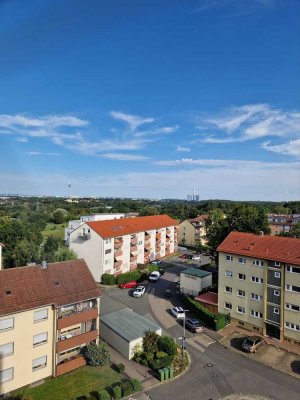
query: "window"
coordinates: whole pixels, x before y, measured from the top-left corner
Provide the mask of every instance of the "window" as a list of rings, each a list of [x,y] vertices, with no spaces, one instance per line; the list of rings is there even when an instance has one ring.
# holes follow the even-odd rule
[[[273,310],[274,314],[278,314],[279,316],[279,308],[274,308]]]
[[[245,307],[239,306],[237,308],[237,312],[240,314],[245,314]]]
[[[4,357],[8,355],[10,355],[14,353],[14,344],[12,341],[11,343],[0,345],[0,358]]]
[[[238,275],[238,279],[241,280],[246,280],[246,275],[244,274],[239,273]]]
[[[254,317],[259,318],[263,318],[263,317],[262,313],[254,310],[251,310],[250,313],[251,316]]]
[[[280,291],[278,290],[274,290],[273,294],[274,292],[274,296],[278,296],[276,297],[280,296]]]
[[[233,257],[229,255],[226,256],[226,261],[231,262],[233,261]]]
[[[280,262],[276,262],[276,260],[274,265],[277,267],[280,267],[281,266]]]
[[[105,244],[110,244],[111,242],[111,238],[109,238],[105,240]]]
[[[252,276],[251,278],[251,282],[261,284],[263,283],[263,278],[259,278],[259,277]]]
[[[39,310],[34,312],[34,322],[38,322],[43,320],[47,320],[48,318],[48,310],[46,309],[42,309],[44,310]]]
[[[231,303],[225,302],[224,307],[225,309],[232,310],[232,304]]]
[[[4,383],[8,381],[13,379],[14,369],[12,368],[14,367],[10,368],[0,371],[0,383]]]
[[[285,323],[285,327],[292,330],[296,331],[300,331],[300,326],[297,324],[291,323],[286,321]]]
[[[107,254],[111,253],[112,250],[110,249],[106,249],[105,252],[105,254]]]
[[[111,259],[107,259],[106,261],[105,259],[105,265],[107,265],[111,263]]]
[[[141,239],[139,242],[138,240],[138,245],[143,245],[141,244],[143,243]]]
[[[280,272],[276,272],[278,271],[274,272],[274,277],[276,278],[280,278],[281,274],[280,276]]]
[[[261,267],[264,265],[263,261],[259,260],[253,260],[253,265]]]
[[[300,274],[300,268],[289,266],[287,266],[287,271],[289,272],[296,273]]]
[[[260,295],[254,293],[251,293],[250,298],[253,300],[260,301],[264,298],[262,297],[264,296]]]
[[[233,275],[232,271],[227,271],[229,270],[225,271],[225,276],[228,277],[232,277]]]
[[[47,366],[47,356],[42,356],[44,357],[40,357],[33,360],[32,365],[32,370],[34,371],[36,370]]]
[[[242,264],[246,264],[246,259],[244,258],[238,258],[238,263]]]
[[[14,318],[8,318],[0,320],[0,331],[2,331],[12,329],[14,328]]]
[[[46,343],[48,338],[48,333],[46,332],[39,334],[33,336],[33,346],[36,346]]]
[[[287,303],[286,304],[286,309],[293,311],[299,312],[300,310],[300,306],[295,305]]]
[[[298,286],[291,285],[287,284],[286,286],[286,290],[288,291],[300,293],[300,287]]]
[[[241,297],[245,297],[245,291],[243,290],[238,290],[237,295],[237,296]]]
[[[228,293],[232,293],[232,287],[230,287],[226,286],[225,288],[225,292]]]

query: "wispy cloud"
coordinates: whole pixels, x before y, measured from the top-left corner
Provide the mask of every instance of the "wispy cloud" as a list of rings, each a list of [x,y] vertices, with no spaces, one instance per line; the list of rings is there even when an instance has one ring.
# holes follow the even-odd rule
[[[130,114],[125,113],[120,111],[111,111],[110,114],[112,117],[116,119],[127,123],[129,127],[130,131],[134,132],[138,127],[142,125],[147,124],[154,122],[154,118],[149,117],[147,118]]]
[[[190,152],[191,150],[191,148],[182,146],[181,145],[177,145],[176,147],[176,151],[179,152]]]
[[[239,17],[251,14],[256,13],[264,9],[272,7],[275,4],[276,0],[223,0],[200,0],[198,6],[194,11],[195,14],[207,12],[213,9],[220,8],[228,12],[224,15],[228,18]]]
[[[271,146],[270,141],[265,142],[262,144],[262,148],[269,151],[278,153],[291,156],[296,156],[294,157],[300,158],[300,139],[296,139],[298,140],[292,140],[286,143],[278,145],[272,145]]]
[[[149,158],[149,157],[141,155],[130,154],[120,153],[106,153],[100,156],[103,158],[121,161],[141,161],[148,160]]]
[[[212,116],[203,116],[199,118],[201,133],[201,137],[206,123],[206,129],[210,131],[213,130],[216,134],[208,134],[204,137],[197,140],[201,142],[206,143],[222,144],[236,142],[243,142],[251,140],[255,140],[268,137],[277,137],[287,141],[300,136],[300,112],[296,111],[287,111],[277,108],[272,107],[267,104],[250,104],[238,107],[232,107],[219,114]],[[263,146],[264,149],[270,150],[270,141],[267,146]],[[289,155],[294,155],[290,150]]]
[[[133,133],[133,136],[136,137],[152,137],[156,135],[166,135],[171,134],[175,132],[179,129],[179,125],[175,125],[171,126],[166,126],[158,127],[150,129],[144,130],[140,130]]]
[[[61,153],[51,152],[42,152],[34,151],[30,151],[25,153],[30,156],[62,156],[62,154]]]

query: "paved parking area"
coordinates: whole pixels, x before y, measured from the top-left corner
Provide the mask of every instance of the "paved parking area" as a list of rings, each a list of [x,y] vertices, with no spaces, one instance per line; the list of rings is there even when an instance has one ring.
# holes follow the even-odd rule
[[[257,353],[254,354],[250,353],[246,353],[241,350],[241,346],[243,341],[247,336],[238,332],[234,332],[222,340],[222,344],[244,355],[245,356],[260,362],[264,364],[294,376],[300,379],[300,356],[296,354],[281,349],[269,344],[266,344],[258,349]]]

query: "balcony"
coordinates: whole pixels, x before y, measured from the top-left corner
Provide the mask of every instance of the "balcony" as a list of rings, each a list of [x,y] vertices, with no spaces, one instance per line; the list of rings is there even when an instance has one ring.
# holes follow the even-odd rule
[[[114,262],[114,268],[118,269],[119,268],[120,268],[122,264],[122,260],[121,260]]]
[[[156,252],[160,252],[161,251],[161,247],[160,246],[156,246],[155,250]]]
[[[134,255],[130,257],[130,262],[135,262],[137,259],[137,255]]]
[[[130,248],[130,252],[132,253],[137,251],[138,250],[137,246],[133,246]]]
[[[150,243],[146,243],[145,242],[144,247],[146,250],[147,251],[149,252],[151,247],[151,244]]]
[[[118,249],[118,248],[122,247],[123,243],[123,238],[116,238],[114,241],[114,249]]]
[[[117,259],[123,256],[123,251],[121,250],[119,250],[115,252],[114,257],[116,259]]]
[[[58,322],[57,329],[60,330],[66,328],[66,327],[75,325],[84,322],[94,319],[98,319],[98,312],[97,303],[93,308],[87,309],[70,314],[66,314],[59,317],[59,313],[58,316]]]
[[[172,233],[171,229],[170,228],[166,228],[166,234],[169,235]]]
[[[161,233],[156,233],[156,239],[161,239]]]
[[[136,245],[138,241],[137,238],[132,238],[130,242],[132,246],[133,245]]]
[[[84,357],[80,355],[76,356],[74,356],[61,362],[56,368],[56,376],[59,376],[86,365],[86,362]]]
[[[85,333],[76,334],[72,336],[71,337],[72,333],[68,333],[63,336],[67,337],[67,338],[58,342],[57,343],[57,353],[59,353],[65,351],[74,347],[77,347],[83,344],[88,343],[92,341],[97,339],[98,334],[98,330],[96,329],[95,329]],[[66,336],[70,335],[70,337]]]
[[[145,241],[150,240],[151,236],[150,234],[146,233],[145,234]]]

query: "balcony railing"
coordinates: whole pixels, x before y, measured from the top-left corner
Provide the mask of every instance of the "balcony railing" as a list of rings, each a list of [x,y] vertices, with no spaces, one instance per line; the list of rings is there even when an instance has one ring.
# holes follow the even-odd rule
[[[65,351],[74,347],[77,347],[83,344],[88,343],[92,341],[97,339],[98,333],[98,329],[94,329],[88,332],[78,334],[74,336],[70,336],[68,337],[67,338],[68,334],[65,334],[65,340],[60,340],[62,341],[57,342],[57,353],[59,353]],[[62,334],[61,337],[63,336]]]
[[[133,262],[137,260],[137,255],[134,255],[130,257],[130,262]]]
[[[97,307],[97,301],[95,300],[91,300],[89,301],[77,303],[69,306],[62,307],[58,309],[57,316],[58,314],[58,319],[63,318],[80,313],[82,313],[88,311],[92,309],[96,309]]]
[[[145,235],[145,241],[150,239],[151,237],[151,235],[147,233]]]
[[[130,242],[132,246],[133,245],[136,245],[138,241],[137,238],[132,238]]]
[[[121,267],[122,263],[122,260],[114,262],[114,268],[118,268]]]
[[[59,364],[57,365],[56,370],[56,376],[59,376],[86,365],[86,362],[84,357],[80,355],[77,355],[64,360]]]
[[[133,246],[130,248],[130,252],[132,253],[137,251],[138,250],[137,246]]]
[[[60,330],[65,328],[69,326],[71,326],[98,318],[98,311],[97,304],[96,306],[90,309],[88,309],[71,314],[63,316],[58,319],[57,325],[57,329]]]
[[[150,243],[146,243],[145,242],[144,247],[147,251],[150,251],[151,245]]]

